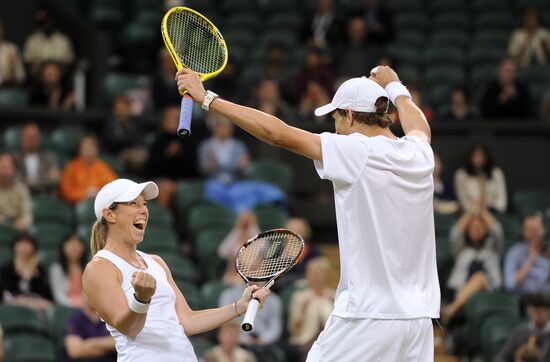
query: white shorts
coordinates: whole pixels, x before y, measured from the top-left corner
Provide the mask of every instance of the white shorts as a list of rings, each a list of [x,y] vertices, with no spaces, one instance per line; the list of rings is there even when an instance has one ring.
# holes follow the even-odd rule
[[[323,330],[309,352],[307,358],[307,362],[369,362],[373,361],[392,362],[434,362],[434,339],[432,322],[430,318],[386,320],[382,319],[366,319],[344,318],[331,315],[328,320]]]

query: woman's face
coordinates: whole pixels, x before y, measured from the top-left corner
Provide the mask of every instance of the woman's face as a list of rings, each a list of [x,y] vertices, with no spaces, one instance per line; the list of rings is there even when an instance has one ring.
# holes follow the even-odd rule
[[[14,253],[15,257],[24,258],[28,258],[35,254],[36,250],[34,246],[30,241],[26,239],[22,239],[22,240],[17,241],[14,246]]]
[[[93,138],[86,138],[81,141],[79,153],[80,157],[86,161],[90,161],[90,162],[96,159],[98,155],[98,146],[96,142]]]
[[[115,217],[114,225],[111,226],[118,234],[122,241],[138,243],[142,241],[143,239],[149,215],[147,207],[147,203],[142,195],[140,195],[135,199],[128,202],[118,204],[115,210],[113,210]]]
[[[471,161],[474,168],[478,170],[482,169],[485,165],[487,160],[487,157],[485,153],[482,148],[478,147],[473,151],[473,152],[471,156]]]
[[[471,242],[475,244],[475,245],[479,245],[485,238],[487,234],[487,231],[485,225],[479,218],[474,218],[470,223],[467,230],[468,236]]]
[[[63,246],[63,252],[69,262],[78,262],[82,256],[84,252],[84,246],[82,242],[76,237],[72,237],[68,240],[67,240]]]

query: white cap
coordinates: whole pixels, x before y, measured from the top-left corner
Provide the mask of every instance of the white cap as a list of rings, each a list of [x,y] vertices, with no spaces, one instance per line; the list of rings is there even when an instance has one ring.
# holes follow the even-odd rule
[[[99,221],[101,218],[103,209],[109,208],[114,202],[126,202],[134,200],[143,192],[146,201],[157,197],[159,193],[158,187],[155,183],[150,181],[142,183],[137,183],[128,179],[117,179],[103,186],[96,196],[94,204],[95,215]]]
[[[363,77],[350,79],[341,84],[330,103],[320,107],[315,110],[315,116],[322,116],[332,112],[337,109],[349,109],[358,112],[375,112],[376,110],[375,104],[379,97],[384,97],[388,98],[388,95],[384,89],[377,83],[363,76]]]

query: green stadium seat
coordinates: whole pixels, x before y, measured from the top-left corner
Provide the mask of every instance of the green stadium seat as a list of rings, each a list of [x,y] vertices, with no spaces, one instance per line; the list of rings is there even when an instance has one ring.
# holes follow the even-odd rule
[[[440,30],[432,34],[428,42],[428,50],[432,47],[442,48],[451,47],[456,48],[460,48],[464,49],[470,42],[470,38],[468,34],[464,32],[450,31]]]
[[[286,223],[288,219],[288,214],[286,210],[280,207],[276,206],[257,206],[253,210],[257,217],[259,225],[261,230],[267,230],[279,228],[283,228]]]
[[[124,174],[124,167],[117,157],[111,154],[107,153],[102,153],[99,157],[102,161],[106,162],[113,170],[117,175],[121,175]]]
[[[521,234],[521,225],[520,218],[514,215],[503,214],[499,213],[495,213],[494,216],[499,222],[503,229],[506,240],[510,240],[510,241],[514,240],[516,242],[520,241],[522,237]]]
[[[450,12],[463,13],[468,11],[468,5],[466,1],[462,0],[432,0],[429,4],[430,10],[435,13]]]
[[[254,0],[225,0],[220,4],[224,13],[229,13],[229,14],[233,13],[258,11],[258,1]]]
[[[506,50],[508,42],[511,36],[505,32],[498,30],[489,29],[484,31],[477,31],[473,34],[472,43],[472,47],[498,47]]]
[[[437,84],[431,83],[424,92],[425,96],[423,98],[426,104],[430,105],[434,110],[439,110],[445,107],[449,102],[450,95],[452,88],[454,84],[459,84],[456,82],[445,83]]]
[[[390,11],[395,12],[418,11],[424,11],[425,7],[425,4],[423,0],[390,0],[386,3]]]
[[[481,89],[485,87],[488,83],[496,78],[497,66],[493,64],[486,64],[484,65],[474,65],[470,70],[470,76],[469,74],[470,83],[473,89]]]
[[[492,361],[504,343],[514,330],[524,322],[518,318],[500,317],[496,316],[488,319],[484,322],[481,328],[481,342],[485,359],[485,361]]]
[[[64,335],[65,325],[69,318],[79,310],[76,308],[64,306],[56,306],[46,311],[46,317],[48,330],[48,334],[55,344],[57,351],[57,355],[60,356],[63,351],[64,347]]]
[[[409,29],[413,29],[417,30],[426,28],[426,24],[429,24],[428,19],[426,13],[422,11],[423,12],[401,12],[394,15],[394,27],[400,31],[408,31]]]
[[[42,264],[47,271],[51,265],[59,261],[59,253],[58,249],[54,249],[53,248],[49,249],[39,250],[39,259],[41,264]]]
[[[525,81],[529,83],[541,83],[547,86],[550,82],[550,70],[548,66],[544,65],[531,65],[527,67],[520,68],[518,73],[518,77]]]
[[[227,18],[225,19],[221,28],[221,31],[224,36],[226,31],[230,31],[238,29],[253,32],[261,28],[264,22],[262,18],[256,13],[247,11],[248,12],[239,12],[227,15]]]
[[[497,11],[493,10],[488,12],[478,14],[475,18],[475,27],[477,30],[486,29],[501,29],[505,32],[510,30],[517,25],[517,20],[511,12],[507,11]]]
[[[89,223],[85,222],[87,223],[81,223],[77,225],[77,229],[76,232],[85,243],[87,243],[90,241],[92,228],[93,227],[93,223]]]
[[[21,126],[15,125],[17,126],[11,126],[7,128],[4,132],[3,138],[3,142],[4,146],[7,151],[17,151],[20,147],[20,140]]]
[[[474,13],[493,12],[496,10],[510,9],[510,3],[506,0],[473,0],[470,5]]]
[[[396,60],[398,63],[405,64],[412,66],[419,66],[422,62],[422,54],[419,48],[415,46],[411,46],[410,44],[402,43],[393,43],[386,48],[386,52],[391,58]]]
[[[193,206],[201,204],[208,203],[204,198],[204,181],[189,181],[181,184],[178,188],[175,198],[176,209],[179,215],[183,215]]]
[[[271,14],[267,20],[267,29],[292,29],[298,32],[302,27],[304,22],[304,18],[301,14],[294,12],[288,13],[277,13]]]
[[[420,81],[421,77],[419,68],[414,66],[408,66],[404,65],[406,66],[398,66],[397,68],[397,72],[399,76],[400,80],[402,80],[405,84],[408,82],[415,82]]]
[[[465,72],[463,67],[456,65],[434,65],[436,66],[431,66],[425,70],[424,76],[424,80],[426,84],[430,87],[434,85],[451,85],[460,84],[464,81],[465,77]]]
[[[447,66],[456,66],[462,68],[465,63],[465,52],[459,47],[451,45],[445,46],[434,46],[428,47],[424,53],[424,64],[429,67],[426,71],[428,74],[432,68],[432,67],[444,65]],[[464,73],[463,69],[457,70],[460,74],[460,75],[464,76]]]
[[[1,246],[0,249],[0,267],[9,262],[12,262],[13,260],[13,253],[11,247]]]
[[[78,224],[84,223],[88,223],[93,224],[96,220],[94,208],[94,200],[83,200],[75,205],[74,210],[75,210],[76,220]]]
[[[173,253],[171,254],[160,254],[159,256],[162,258],[169,268],[171,272],[174,279],[183,279],[191,282],[195,282],[199,279],[199,274],[195,265],[191,260]]]
[[[455,12],[443,12],[434,14],[432,18],[433,22],[432,28],[438,31],[445,30],[454,30],[455,32],[459,32],[466,35],[471,27],[471,16],[466,12],[459,13]]]
[[[219,298],[224,289],[225,289],[229,286],[219,280],[215,279],[216,280],[211,280],[203,284],[201,290],[202,299],[203,303],[203,307],[207,309],[214,308],[218,307]]]
[[[200,232],[194,239],[194,248],[195,254],[199,261],[203,262],[209,259],[209,258],[217,256],[217,249],[220,244],[228,234],[225,230],[221,230],[209,229]]]
[[[473,45],[470,49],[468,59],[469,57],[469,62],[472,66],[489,65],[498,65],[502,59],[506,57],[506,48],[495,47],[481,46]]]
[[[29,101],[29,97],[25,89],[17,88],[7,88],[2,87],[0,90],[0,106],[19,107],[27,105]]]
[[[139,245],[139,250],[152,254],[162,254],[177,253],[179,246],[178,237],[174,230],[170,228],[163,228],[147,226],[143,241]]]
[[[406,44],[410,46],[421,47],[426,44],[426,37],[423,31],[415,31],[411,30],[404,32],[397,32],[395,42],[401,44]]]
[[[50,250],[57,250],[58,247],[62,240],[73,232],[73,227],[69,225],[52,222],[48,222],[46,223],[35,223],[31,228],[31,234],[36,238],[39,248],[39,249]]]
[[[247,176],[251,179],[263,181],[271,183],[279,187],[284,191],[289,191],[293,182],[293,173],[291,167],[282,161],[272,160],[259,160],[251,162],[246,171]]]
[[[289,12],[297,12],[300,10],[298,4],[300,3],[293,0],[269,0],[264,3],[264,9],[266,13],[270,14],[274,13]]]
[[[179,289],[184,296],[188,304],[192,310],[198,310],[202,309],[202,302],[201,298],[202,298],[200,290],[196,285],[183,278],[175,278],[174,280]]]
[[[81,128],[70,126],[65,127],[60,127],[54,130],[51,135],[50,139],[53,147],[57,154],[65,154],[71,156],[75,155],[77,152],[80,139],[83,135],[83,131]]]
[[[148,227],[168,228],[172,228],[174,226],[174,222],[173,215],[171,211],[165,207],[155,202],[150,201],[147,205],[149,213]]]
[[[115,30],[124,20],[124,12],[120,9],[113,7],[101,7],[97,8],[93,8],[90,12],[89,15],[92,22],[102,29],[109,30]]]
[[[0,324],[6,335],[9,335],[27,332],[30,333],[42,334],[46,332],[45,326],[42,322],[37,312],[32,309],[23,306],[3,304],[0,304]]]
[[[514,193],[513,198],[513,209],[517,215],[525,215],[533,212],[538,211],[545,213],[550,209],[550,192],[546,190],[522,190]]]
[[[11,244],[13,240],[20,232],[19,230],[11,225],[2,223],[0,223],[0,248],[6,247],[11,249]]]
[[[279,295],[282,303],[283,315],[283,322],[286,327],[289,318],[290,310],[290,304],[292,300],[294,293],[298,291],[303,290],[307,287],[307,283],[295,282],[285,286],[285,287],[280,290]]]
[[[14,362],[54,362],[58,361],[53,343],[46,337],[38,335],[28,335],[24,334],[7,337],[4,342],[5,354],[5,361]]]
[[[111,102],[117,95],[124,94],[132,90],[148,88],[151,83],[151,76],[143,74],[138,75],[118,72],[112,72],[107,74],[104,80],[104,84],[106,99],[107,102]],[[128,36],[135,36],[134,41],[138,42],[142,34],[140,34],[141,30],[135,30],[136,34],[125,35]],[[129,30],[130,34],[133,30]],[[148,35],[153,36],[153,33]],[[147,30],[145,30],[146,34]]]
[[[436,235],[441,235],[448,238],[451,229],[455,224],[458,220],[456,216],[436,213],[434,213],[434,219],[435,229]]]
[[[223,35],[227,45],[229,49],[235,46],[239,46],[247,49],[251,47],[255,43],[257,39],[254,33],[247,30],[227,30]]]
[[[216,205],[198,205],[190,208],[186,224],[191,234],[196,235],[201,231],[209,229],[216,229],[228,231],[233,227],[236,216],[234,212]]]
[[[201,274],[204,280],[216,280],[221,279],[225,272],[226,271],[227,261],[220,258],[216,255],[213,255],[203,261],[201,261],[199,265]]]
[[[36,224],[54,223],[72,226],[74,222],[74,217],[72,208],[63,201],[55,197],[41,196],[32,198],[32,204],[33,222]]]
[[[492,292],[483,291],[476,294],[466,303],[465,310],[466,319],[469,326],[472,327],[472,330],[479,331],[484,322],[490,318],[496,316],[514,318],[519,318],[520,310],[519,300],[517,296],[498,291]]]
[[[259,41],[259,45],[261,49],[267,49],[269,45],[274,42],[281,43],[289,49],[297,45],[298,40],[298,36],[296,32],[292,30],[288,29],[271,29],[265,31],[262,35]]]

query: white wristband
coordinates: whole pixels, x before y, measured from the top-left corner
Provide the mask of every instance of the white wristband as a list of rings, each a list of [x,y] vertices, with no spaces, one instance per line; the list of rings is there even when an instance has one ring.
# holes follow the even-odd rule
[[[139,314],[143,314],[147,313],[149,308],[149,304],[142,303],[136,300],[135,296],[131,296],[133,297],[129,300],[129,308],[134,312]]]
[[[386,85],[385,90],[389,97],[391,101],[395,106],[396,102],[396,99],[400,96],[404,96],[410,98],[408,99],[412,98],[410,93],[407,89],[402,83],[397,81],[393,81]]]

